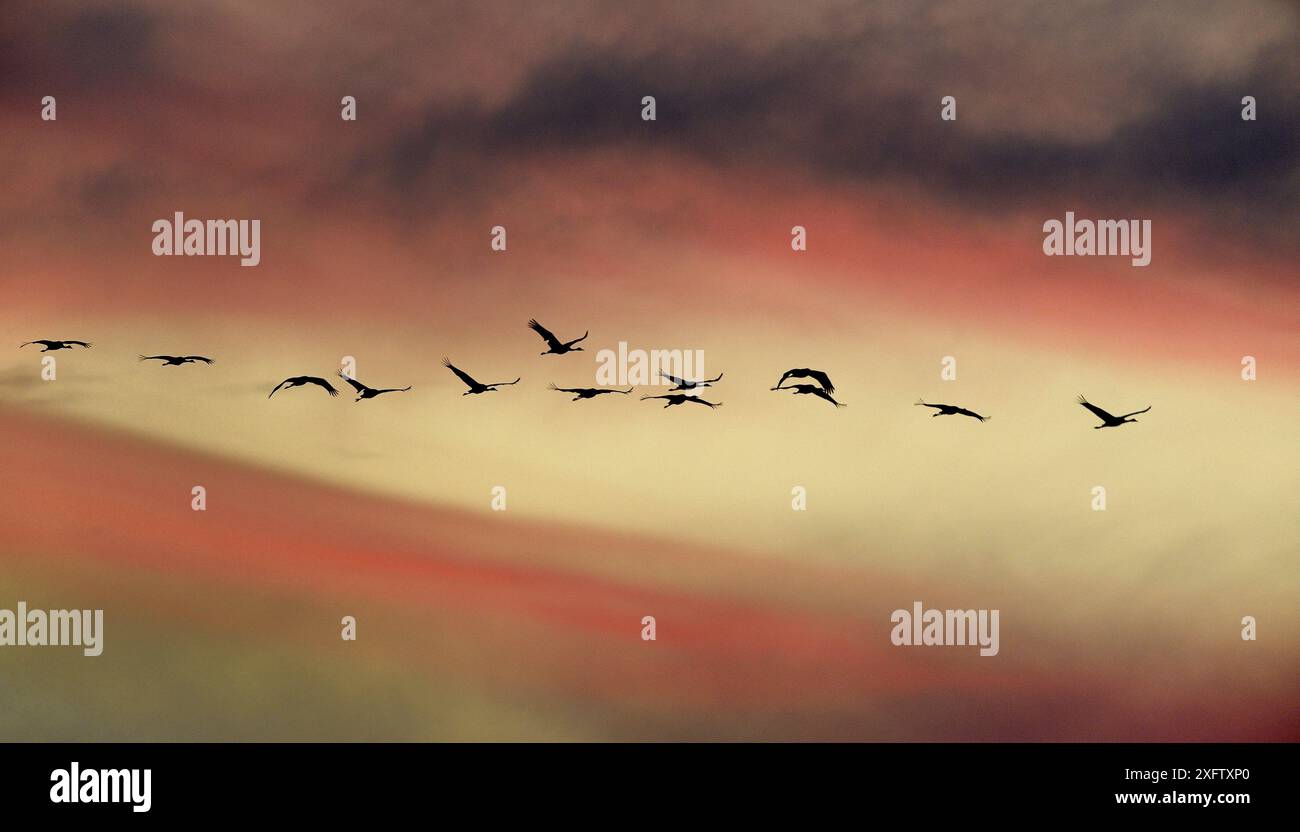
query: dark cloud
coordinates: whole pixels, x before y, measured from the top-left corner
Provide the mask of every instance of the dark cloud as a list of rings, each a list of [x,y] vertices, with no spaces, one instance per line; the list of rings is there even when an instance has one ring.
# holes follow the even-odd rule
[[[89,84],[138,78],[150,74],[154,67],[157,22],[153,16],[130,6],[93,10],[77,16],[55,29],[51,47],[76,80]]]
[[[1047,194],[1089,201],[1229,201],[1271,210],[1296,202],[1296,174],[1300,160],[1300,103],[1291,62],[1275,55],[1261,61],[1244,81],[1185,81],[1161,92],[1151,111],[1097,139],[1084,142],[1011,126],[1003,133],[974,132],[939,119],[940,89],[921,75],[883,94],[861,95],[853,80],[861,72],[861,42],[805,42],[760,55],[723,43],[629,58],[612,51],[561,55],[534,69],[513,97],[496,107],[431,105],[421,123],[372,150],[361,165],[401,192],[417,189],[446,162],[463,169],[467,159],[514,159],[534,152],[611,147],[634,151],[665,147],[720,163],[801,165],[814,175],[863,181],[898,180],[916,182],[945,198],[992,207]],[[1241,95],[1252,94],[1261,102],[1258,122],[1241,121]],[[658,121],[645,123],[638,114],[642,95],[657,96]],[[978,96],[965,95],[960,108],[979,107]]]
[[[80,176],[72,184],[73,196],[81,211],[90,214],[119,213],[148,190],[154,178],[149,170],[140,166],[118,163]]]
[[[91,4],[87,6],[53,2],[46,3],[14,2],[6,4],[5,21],[0,24],[0,69],[4,69],[4,88],[8,95],[91,89],[111,85],[146,85],[155,81],[160,70],[159,51],[164,39],[159,17],[143,8],[130,4]]]
[[[902,13],[893,3],[811,4],[797,15],[784,5],[722,2],[695,9],[677,4],[594,4],[579,12],[583,26],[553,15],[519,12],[505,28],[494,13],[468,4],[434,16],[415,14],[420,4],[375,4],[380,18],[347,18],[320,4],[297,4],[292,16],[219,2],[194,10],[140,0],[133,4],[13,3],[14,15],[0,21],[0,67],[7,73],[1,97],[35,113],[35,96],[53,91],[111,103],[97,114],[113,124],[77,124],[88,135],[115,135],[118,163],[97,161],[95,171],[73,171],[76,198],[90,211],[117,211],[163,180],[176,193],[225,181],[254,192],[273,180],[311,211],[362,198],[400,218],[443,206],[495,199],[511,193],[510,165],[569,152],[676,153],[748,175],[777,167],[822,182],[910,184],[971,211],[1060,210],[1063,203],[1139,211],[1171,208],[1287,235],[1300,181],[1300,60],[1294,48],[1300,29],[1294,7],[1251,0],[1238,5],[1094,3],[1084,12],[1010,0],[997,6],[949,0]],[[356,129],[322,134],[342,90],[354,92],[366,88]],[[472,71],[439,47],[492,42]],[[939,98],[958,94],[959,121],[939,121]],[[1258,98],[1259,120],[1240,121],[1241,96]],[[657,97],[658,121],[640,120],[644,95]],[[267,122],[277,103],[304,117]],[[260,19],[276,37],[251,35]],[[140,170],[151,170],[159,182],[141,185]],[[438,41],[449,27],[456,42]],[[280,140],[258,145],[249,136]]]

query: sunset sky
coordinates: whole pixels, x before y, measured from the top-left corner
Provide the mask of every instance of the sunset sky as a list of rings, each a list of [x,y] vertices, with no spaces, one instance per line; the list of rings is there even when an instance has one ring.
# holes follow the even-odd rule
[[[0,329],[12,343],[0,356],[0,605],[104,608],[105,652],[94,659],[66,649],[0,649],[5,739],[437,739],[1300,740],[1300,426],[1300,234],[1300,9],[1284,2],[583,3],[228,2],[11,2],[0,17]],[[575,403],[545,386],[594,386],[598,350],[701,349],[717,410],[612,396]],[[1001,609],[1001,653],[892,647],[889,614],[920,599],[932,607]],[[261,219],[261,265],[247,269],[230,257],[154,257],[152,223],[180,211],[190,218]],[[1066,215],[1151,220],[1152,264],[1134,269],[1126,257],[1045,257],[1042,224]],[[369,386],[414,388],[361,403],[306,387],[266,396],[286,376],[334,376],[346,355]],[[770,390],[790,367],[824,368],[846,408]],[[584,353],[543,357],[530,317],[569,340],[590,330]],[[43,381],[36,338],[92,340],[93,349],[56,352],[57,381]],[[1153,406],[1135,425],[1097,431],[1078,394],[1117,414]],[[474,397],[440,363],[444,355],[479,379],[522,382]],[[933,418],[917,398],[968,406],[992,419]],[[212,355],[213,366],[158,367],[138,354]],[[358,641],[339,640],[341,616],[358,617]],[[192,486],[208,488],[208,511],[190,511]],[[640,639],[642,616],[657,616],[657,641]],[[1242,616],[1258,619],[1258,641],[1240,639]],[[791,227],[807,228],[808,251],[791,250]],[[340,119],[342,96],[356,96],[357,121]],[[508,489],[508,511],[489,509],[496,485]],[[793,487],[807,488],[808,511],[791,511]],[[508,250],[490,250],[495,225],[507,228]],[[1242,381],[1242,356],[1256,358],[1258,380]],[[943,356],[957,359],[957,380],[940,380]],[[57,98],[57,121],[40,119],[45,95]],[[644,95],[656,96],[657,120],[641,120]],[[1107,511],[1090,508],[1095,485],[1107,488]],[[1241,119],[1243,95],[1257,99],[1257,120]],[[957,120],[939,119],[946,95],[957,99]]]

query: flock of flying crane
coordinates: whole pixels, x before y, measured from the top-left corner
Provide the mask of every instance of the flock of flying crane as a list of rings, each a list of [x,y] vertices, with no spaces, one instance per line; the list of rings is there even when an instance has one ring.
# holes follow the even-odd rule
[[[794,368],[785,372],[772,391],[789,391],[796,395],[814,395],[829,402],[837,408],[847,406],[833,398],[835,387],[825,371],[806,368]],[[660,370],[660,376],[674,384],[667,395],[644,395],[640,400],[659,399],[668,400],[664,408],[691,402],[715,409],[723,404],[707,401],[690,392],[711,386],[723,377],[721,373],[713,379],[689,380],[670,375]],[[584,350],[576,345],[588,337],[589,331],[579,338],[563,342],[533,318],[527,325],[542,338],[549,348],[539,355],[560,355]],[[516,385],[522,378],[506,382],[481,383],[444,358],[442,363],[469,388],[462,396],[496,391],[499,387]],[[1080,396],[1077,402],[1103,421],[1095,429],[1114,427],[1137,420],[1131,417],[1150,411],[1151,407],[1118,416],[1101,409]],[[338,391],[325,378],[304,375],[284,379],[269,393],[268,399],[281,390],[311,384],[323,388],[331,396],[338,396]],[[547,389],[574,395],[573,402],[604,394],[631,394],[635,388],[561,388],[552,383]],[[408,391],[413,388],[372,388],[340,371],[338,376],[355,390],[358,402],[387,393]],[[165,366],[179,366],[189,363],[213,364],[215,359],[196,355],[140,355],[139,361],[158,360]],[[932,416],[963,415],[984,422],[991,418],[959,406],[918,401],[914,404],[938,410]],[[41,353],[76,347],[89,348],[93,345],[87,341],[42,339],[23,343],[19,348],[41,344]],[[814,380],[817,384],[784,384],[790,378]]]

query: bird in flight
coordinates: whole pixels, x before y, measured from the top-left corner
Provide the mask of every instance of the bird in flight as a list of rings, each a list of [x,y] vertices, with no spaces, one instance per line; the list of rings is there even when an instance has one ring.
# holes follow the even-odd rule
[[[552,333],[534,319],[530,319],[528,327],[539,334],[548,345],[548,350],[540,355],[553,354],[562,354],[574,351],[583,351],[583,348],[572,346],[588,338],[589,330],[581,337],[568,342],[562,342]]]
[[[986,417],[964,408],[951,405],[926,403],[922,400],[918,400],[915,404],[918,406],[924,406],[937,409],[939,412],[932,415],[935,417],[946,415],[962,415],[971,417],[983,422],[992,417]]]
[[[817,396],[833,404],[838,408],[847,406],[846,404],[840,403],[833,398],[828,390],[816,385],[808,384],[799,384],[788,387],[779,386],[770,389],[774,391],[779,390],[785,390],[792,391],[795,395],[810,394]]]
[[[314,384],[323,388],[328,392],[331,397],[337,396],[338,392],[328,381],[322,378],[310,376],[300,376],[288,378],[275,387],[268,396],[268,399],[282,388],[291,388],[301,386],[305,384]]]
[[[825,372],[806,368],[791,369],[784,373],[775,389],[780,389],[784,382],[789,378],[811,378],[817,381],[827,393],[834,393],[835,388],[828,376]]]
[[[378,389],[369,387],[358,381],[349,377],[341,371],[337,375],[354,388],[358,395],[355,402],[376,397],[384,393],[391,392],[402,392],[409,391],[412,387]]]
[[[1103,424],[1093,427],[1097,429],[1118,426],[1127,422],[1135,422],[1139,420],[1128,418],[1149,411],[1151,406],[1141,410],[1119,416],[1115,416],[1087,401],[1083,396],[1079,396],[1078,403],[1103,420]]]
[[[680,394],[652,396],[642,396],[640,400],[655,399],[666,399],[670,402],[664,406],[665,409],[672,406],[682,404],[685,402],[692,402],[708,406],[712,409],[722,406],[723,403],[712,403],[699,398],[697,396],[678,393]]]
[[[83,348],[88,348],[94,345],[90,342],[76,340],[50,340],[42,339],[23,343],[19,346],[20,349],[28,345],[35,344],[43,345],[41,352],[45,352],[71,348],[73,346],[79,346]]]
[[[468,391],[461,395],[479,394],[495,390],[497,387],[516,384],[522,379],[518,378],[510,382],[500,382],[485,384],[478,382],[466,373],[450,363],[449,359],[444,358],[443,365],[449,369],[469,387]]]
[[[630,388],[626,391],[615,389],[589,388],[559,388],[553,384],[549,384],[549,389],[556,391],[575,394],[573,401],[577,401],[581,399],[590,399],[602,394],[609,393],[630,394],[634,388]]]
[[[693,389],[710,386],[722,378],[724,374],[720,373],[716,378],[698,381],[690,381],[667,374],[661,370],[659,375],[676,385],[670,389],[676,391]]]
[[[186,363],[197,363],[201,362],[209,365],[214,363],[214,359],[201,356],[183,356],[161,355],[146,356],[142,355],[138,357],[140,361],[151,360],[160,360],[164,362],[163,366],[180,366]]]

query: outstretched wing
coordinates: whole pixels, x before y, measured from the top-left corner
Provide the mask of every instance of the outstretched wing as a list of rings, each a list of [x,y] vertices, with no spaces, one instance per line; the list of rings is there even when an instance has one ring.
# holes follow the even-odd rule
[[[805,368],[796,368],[788,371],[783,375],[781,380],[778,384],[779,387],[786,379],[791,377],[802,378],[811,378],[815,380],[829,393],[833,393],[835,389],[833,384],[826,373],[822,371]]]
[[[965,415],[977,419],[982,422],[987,421],[989,417],[985,417],[968,409],[958,407],[955,412],[958,414]]]
[[[443,358],[443,366],[449,369],[463,382],[468,386],[472,388],[480,384],[469,375],[450,363],[449,359]]]
[[[1104,421],[1110,421],[1116,419],[1111,414],[1096,406],[1087,401],[1083,396],[1080,395],[1077,402],[1093,413]]]
[[[723,377],[723,373],[720,373],[718,376],[712,379],[707,379],[700,383],[713,383],[719,381]]]
[[[586,339],[589,335],[589,330],[583,333],[585,334],[581,337],[573,340],[569,342],[565,345],[570,347]]]
[[[362,393],[369,389],[367,386],[347,376],[340,370],[338,373],[339,377],[341,378],[354,388],[357,393]]]
[[[304,380],[308,383],[314,384],[322,387],[332,396],[337,396],[338,392],[327,380],[317,377],[308,377]]]
[[[694,396],[685,396],[685,401],[698,403],[709,407],[714,408],[722,406],[722,403],[712,403]]]
[[[805,370],[806,377],[814,378],[828,393],[833,393],[835,388],[829,377],[825,372],[817,370]]]
[[[517,384],[522,378],[517,378],[513,381],[509,382],[499,382],[491,383],[485,386],[489,387],[506,386]]]
[[[1145,409],[1122,415],[1120,418],[1127,418],[1134,415],[1138,415],[1147,412],[1152,408],[1149,406]]]
[[[209,365],[215,363],[214,359],[209,358],[202,356],[183,356],[181,360],[188,361],[202,362]]]
[[[685,385],[687,382],[683,379],[666,373],[661,370],[660,375],[664,378],[679,386]]]
[[[542,337],[549,347],[556,348],[563,346],[553,334],[543,326],[535,319],[530,319],[528,326]]]
[[[674,397],[669,395],[643,395],[639,400],[656,399],[669,399]]]

